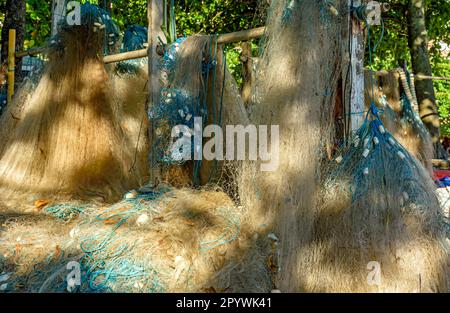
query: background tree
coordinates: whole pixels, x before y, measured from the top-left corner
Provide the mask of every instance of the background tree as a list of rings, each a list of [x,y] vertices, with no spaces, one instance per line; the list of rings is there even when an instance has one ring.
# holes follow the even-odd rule
[[[431,76],[432,72],[428,50],[428,35],[426,27],[425,16],[424,0],[409,0],[407,12],[408,22],[408,39],[411,58],[412,68],[415,74]],[[435,144],[439,143],[440,135],[440,124],[433,83],[431,80],[416,79],[416,90],[419,106],[419,113],[425,125],[429,131]]]
[[[25,24],[26,8],[26,4],[25,0],[6,0],[3,6],[5,14],[4,13],[4,18],[1,37],[1,61],[2,63],[6,62],[7,58],[8,50],[8,37],[9,29],[16,29],[16,50],[21,50],[23,47],[25,36]],[[21,63],[18,59],[16,74],[17,82],[20,82],[21,76]]]
[[[382,15],[385,23],[385,32],[380,45],[374,55],[374,70],[387,70],[397,68],[400,61],[406,60],[408,67],[418,73],[427,73],[434,76],[450,76],[450,60],[444,48],[450,44],[450,0],[390,0],[391,9]],[[429,95],[434,101],[430,112],[426,113],[422,111],[421,115],[425,123],[437,140],[439,131],[445,136],[450,136],[450,82],[446,81],[416,80],[419,103]],[[411,22],[411,17],[408,10],[413,1],[418,1],[422,3],[422,13],[414,13],[422,16],[420,23],[421,30],[413,29],[409,25],[414,26]],[[414,44],[415,38],[420,42],[423,30],[428,33],[428,43],[422,42],[421,47],[409,49]],[[373,33],[372,40],[374,46],[383,33],[381,27],[371,29]],[[428,62],[428,71],[422,70],[419,64],[424,57]],[[427,95],[423,93],[424,88],[428,90]],[[437,120],[436,110],[440,116]],[[426,104],[421,106],[426,109]],[[425,96],[419,97],[419,93]],[[441,126],[438,125],[439,119]],[[434,85],[435,91],[432,90]]]

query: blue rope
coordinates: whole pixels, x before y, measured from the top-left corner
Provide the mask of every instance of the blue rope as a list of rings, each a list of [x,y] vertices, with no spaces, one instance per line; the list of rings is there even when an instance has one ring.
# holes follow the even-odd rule
[[[58,219],[66,221],[70,221],[75,218],[79,215],[83,213],[86,207],[87,206],[78,206],[67,204],[58,204],[45,208],[44,210],[46,213]]]
[[[123,242],[113,249],[110,245],[121,238],[116,238],[117,234],[117,230],[133,216],[151,205],[150,201],[155,200],[163,194],[171,190],[167,188],[161,188],[157,190],[140,190],[136,198],[132,199],[124,199],[123,202],[132,204],[132,208],[127,210],[117,210],[123,208],[123,204],[119,206],[114,206],[104,211],[100,214],[96,216],[96,220],[103,223],[109,221],[116,222],[111,231],[98,235],[90,236],[82,241],[80,247],[84,254],[81,263],[88,282],[88,288],[92,291],[96,292],[103,291],[113,291],[113,285],[120,283],[129,285],[133,282],[138,282],[144,286],[146,292],[164,292],[164,288],[159,281],[157,272],[152,268],[133,260],[129,259],[128,254],[135,248],[134,244],[131,246]],[[134,288],[130,286],[130,291]]]

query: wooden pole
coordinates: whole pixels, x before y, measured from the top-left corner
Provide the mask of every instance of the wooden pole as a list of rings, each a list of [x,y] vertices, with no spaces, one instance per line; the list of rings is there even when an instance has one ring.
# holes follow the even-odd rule
[[[38,48],[33,48],[28,50],[22,51],[16,53],[16,58],[21,58],[27,56],[32,56],[37,55],[43,53],[46,49],[46,47],[36,47]]]
[[[241,58],[243,69],[243,85],[241,95],[245,105],[248,104],[251,98],[251,93],[255,78],[253,74],[253,65],[252,50],[251,43],[246,42],[242,44],[242,51]]]
[[[15,56],[16,34],[16,30],[14,29],[10,29],[9,31],[8,46],[8,82],[7,97],[7,101],[8,105],[11,103],[14,95],[15,73]]]
[[[61,20],[65,19],[66,8],[65,4],[65,0],[53,0],[52,11],[52,23],[51,27],[52,27],[51,31],[51,35],[54,36],[57,34],[58,30],[58,26]]]
[[[219,35],[217,43],[219,44],[234,43],[234,42],[247,41],[253,39],[259,38],[263,36],[265,32],[265,27],[260,27],[258,28],[230,33]]]
[[[358,19],[351,16],[350,13],[351,25],[351,31],[350,35],[351,45],[350,58],[351,70],[350,68],[351,76],[350,112],[350,122],[351,130],[354,131],[358,130],[362,126],[364,119],[365,104],[364,89],[364,60],[365,50],[364,33],[362,24]],[[349,8],[353,2],[353,7],[357,7],[362,4],[362,0],[349,0]]]
[[[149,95],[148,108],[160,102],[160,89],[161,89],[159,77],[160,57],[157,51],[158,37],[163,39],[164,35],[161,29],[163,13],[163,0],[148,0],[147,12],[148,18],[148,48],[143,50],[147,50],[148,60],[148,89]],[[150,181],[154,186],[157,185],[160,179],[160,168],[157,162],[157,159],[154,151],[150,151]],[[149,132],[150,146],[153,146],[156,140],[156,131],[152,122],[150,123]]]
[[[261,37],[264,35],[265,27],[260,27],[258,28],[230,33],[219,35],[218,40],[218,44],[235,43],[233,42],[245,41]],[[148,49],[139,49],[141,50],[130,51],[128,52],[110,55],[104,57],[104,63],[111,63],[134,59],[140,58],[148,56]],[[47,49],[44,47],[39,47],[28,50],[16,53],[16,57],[21,57],[35,55],[39,54],[45,51]],[[159,37],[164,38],[161,30]]]
[[[103,60],[105,64],[117,62],[134,59],[146,57],[150,54],[149,53],[148,49],[142,49],[138,50],[127,52],[116,54],[109,55],[104,57]]]

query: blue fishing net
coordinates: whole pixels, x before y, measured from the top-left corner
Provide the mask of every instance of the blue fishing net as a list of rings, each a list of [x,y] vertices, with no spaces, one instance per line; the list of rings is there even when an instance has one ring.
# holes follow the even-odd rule
[[[76,27],[83,26],[93,30],[94,33],[98,33],[104,36],[104,54],[106,55],[115,52],[113,47],[116,45],[120,38],[120,31],[118,25],[113,20],[107,11],[89,2],[84,3],[80,8],[81,18],[81,25],[69,25],[66,18],[62,19],[60,22],[59,28],[64,31],[69,31]],[[59,32],[57,35],[50,38],[48,45],[55,48],[63,48],[60,36],[61,36]]]
[[[138,25],[132,25],[127,28],[124,33],[122,45],[121,52],[126,52],[144,49],[144,45],[147,41],[148,32],[146,28],[142,26]],[[148,57],[123,61],[119,62],[116,69],[118,73],[125,74],[136,74],[142,66],[148,65]]]
[[[159,130],[161,134],[153,145],[152,153],[156,155],[157,161],[167,164],[183,164],[187,159],[182,157],[185,152],[170,149],[172,140],[171,136],[171,132],[176,126],[183,125],[191,129],[194,129],[194,117],[199,116],[207,117],[207,110],[201,95],[193,95],[183,90],[176,88],[176,86],[171,87],[170,84],[173,78],[175,67],[177,60],[177,53],[186,38],[179,38],[172,44],[166,47],[161,68],[163,80],[163,87],[161,91],[160,103],[150,108],[148,114],[149,118]],[[192,154],[194,150],[194,142],[190,143]],[[184,134],[180,134],[180,139],[183,135]]]
[[[82,281],[86,283],[75,291],[102,292],[115,291],[115,287],[119,287],[121,291],[133,291],[150,292],[154,293],[159,292],[164,292],[165,288],[160,281],[157,270],[150,264],[136,259],[131,256],[133,250],[137,248],[134,243],[130,244],[124,241],[122,236],[126,236],[127,232],[119,232],[122,226],[132,217],[143,212],[150,212],[152,207],[152,202],[164,194],[171,190],[166,187],[162,186],[158,190],[141,188],[136,195],[128,200],[125,196],[123,202],[111,207],[104,211],[96,217],[96,221],[102,224],[106,222],[112,223],[112,229],[98,234],[91,235],[83,240],[81,244],[81,249],[84,255],[81,261],[83,273],[83,277]]]
[[[382,113],[376,106],[372,104],[365,120],[353,139],[341,148],[339,155],[333,163],[330,173],[325,181],[325,189],[333,191],[342,197],[350,194],[351,200],[349,213],[356,219],[354,225],[366,225],[365,229],[354,230],[373,238],[386,238],[387,233],[380,234],[381,229],[398,231],[404,227],[401,215],[409,214],[423,217],[424,223],[423,228],[436,233],[436,218],[440,219],[442,217],[434,190],[433,184],[427,172],[423,167],[384,127],[380,117]]]

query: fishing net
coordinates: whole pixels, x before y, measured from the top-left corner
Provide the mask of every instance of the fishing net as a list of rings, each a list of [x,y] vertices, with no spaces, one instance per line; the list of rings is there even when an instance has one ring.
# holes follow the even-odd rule
[[[161,74],[163,84],[160,103],[149,108],[149,119],[154,125],[157,138],[153,143],[152,152],[157,158],[151,158],[155,160],[166,170],[177,168],[186,174],[186,184],[204,185],[215,180],[220,175],[222,166],[218,160],[224,157],[218,155],[217,160],[211,161],[200,160],[195,156],[202,153],[203,145],[202,134],[198,135],[196,140],[194,135],[208,125],[214,125],[221,126],[231,124],[239,124],[246,119],[246,113],[234,79],[228,72],[222,48],[217,45],[215,36],[205,36],[198,35],[187,38],[180,38],[167,47],[162,63]],[[179,137],[173,138],[172,132],[179,130]],[[183,145],[179,145],[180,140],[183,140]],[[183,147],[188,147],[185,152]],[[174,176],[174,171],[169,172]],[[195,124],[198,119],[202,120]]]
[[[101,198],[107,201],[113,201],[121,197],[124,191],[137,186],[147,175],[144,166],[137,165],[136,151],[141,146],[137,140],[139,128],[123,129],[130,116],[121,104],[122,95],[118,94],[102,61],[105,38],[109,30],[108,24],[110,20],[104,17],[101,10],[89,4],[81,6],[82,18],[82,25],[66,25],[61,27],[58,34],[59,42],[49,47],[48,58],[44,72],[36,84],[30,80],[18,92],[12,105],[7,107],[7,113],[2,116],[1,140],[5,143],[0,149],[0,169],[1,175],[0,188],[8,200],[28,198],[33,194],[36,198],[71,197],[90,199]],[[139,126],[145,116],[143,107],[142,115],[137,118]],[[102,18],[103,25],[97,21]]]
[[[103,54],[105,55],[117,53],[118,51],[120,40],[120,31],[118,25],[113,20],[108,12],[96,5],[92,4],[88,1],[80,6],[80,25],[89,26],[94,33],[98,33],[103,40]],[[63,49],[65,45],[61,45],[63,39],[60,36],[61,32],[65,32],[70,29],[71,30],[76,29],[72,26],[78,26],[75,21],[71,21],[74,25],[69,25],[69,15],[61,14],[64,16],[59,20],[59,24],[57,25],[58,31],[56,35],[51,37],[48,41],[49,47],[59,47]],[[66,1],[65,6],[67,6],[68,1]],[[62,13],[66,13],[65,8]]]
[[[313,257],[310,245],[319,188],[321,165],[326,157],[326,148],[332,140],[333,126],[331,109],[336,101],[340,62],[340,31],[344,24],[340,19],[326,13],[333,6],[327,1],[284,1],[276,0],[271,2],[269,11],[262,58],[259,64],[256,84],[251,104],[249,105],[250,123],[257,125],[279,125],[279,139],[268,145],[268,149],[274,161],[279,152],[279,165],[274,171],[260,172],[260,162],[244,161],[238,175],[239,198],[248,210],[253,229],[257,232],[272,231],[279,239],[275,249],[280,256],[274,264],[274,285],[283,292],[296,292],[308,290],[304,286]],[[344,1],[335,1],[333,8],[344,10]],[[270,139],[275,134],[269,134]]]
[[[121,52],[126,52],[144,49],[147,42],[148,31],[145,27],[138,25],[132,25],[125,30],[122,42]],[[144,58],[122,61],[118,63],[116,69],[118,73],[123,74],[136,74],[140,69],[148,64],[148,58],[144,56]]]
[[[428,130],[423,123],[412,103],[416,103],[412,95],[412,90],[416,88],[410,84],[412,82],[403,75],[400,75],[400,80],[392,81],[391,77],[394,73],[389,73],[382,76],[381,82],[375,82],[370,73],[366,72],[365,78],[366,86],[365,90],[366,102],[366,108],[369,109],[373,99],[377,106],[383,110],[383,114],[380,116],[387,130],[407,149],[409,153],[420,161],[432,176],[433,169],[432,162],[434,151],[432,140]],[[399,82],[401,79],[403,88],[400,90]],[[389,97],[384,93],[386,92],[392,95]],[[399,96],[391,96],[396,93]],[[381,83],[382,87],[378,87]]]
[[[314,281],[310,284],[321,291],[343,290],[354,291],[380,291],[439,292],[447,289],[446,260],[447,255],[444,238],[444,218],[437,199],[434,193],[435,187],[426,170],[385,128],[380,117],[382,113],[373,103],[364,123],[355,136],[342,150],[331,166],[322,191],[323,200],[316,226],[316,243],[321,250],[328,253],[318,258],[323,270],[314,273]],[[367,272],[360,271],[371,262],[376,262],[381,265],[383,280],[378,284],[370,283],[362,284],[367,278]],[[328,275],[339,277],[336,286],[324,286]],[[324,276],[323,268],[329,272]]]
[[[3,291],[12,292],[195,292],[267,292],[271,290],[271,281],[265,264],[267,257],[263,250],[270,246],[271,238],[259,238],[257,242],[246,230],[246,223],[242,209],[235,206],[226,194],[211,190],[178,190],[161,184],[158,188],[146,187],[128,192],[122,201],[107,207],[95,205],[84,206],[76,203],[58,204],[50,203],[38,212],[27,217],[10,218],[3,222],[2,237],[0,244],[1,255],[5,257],[0,265],[0,271],[8,274]],[[80,283],[68,288],[68,275],[74,262],[79,271]],[[57,208],[78,212],[69,219],[65,215],[55,214]],[[43,219],[41,214],[52,215],[54,219]]]

